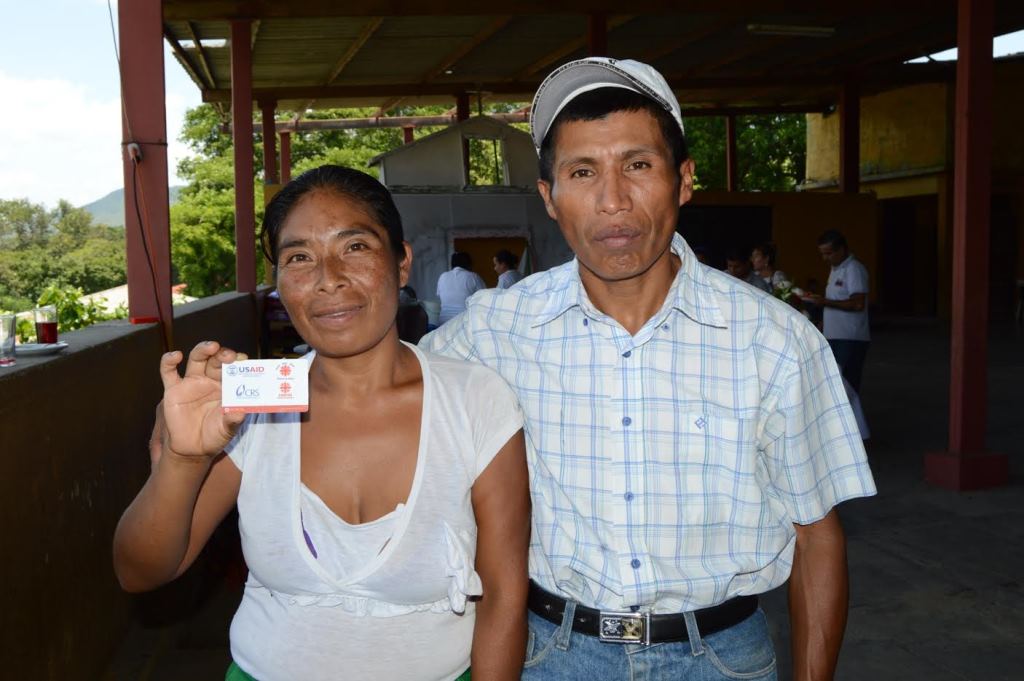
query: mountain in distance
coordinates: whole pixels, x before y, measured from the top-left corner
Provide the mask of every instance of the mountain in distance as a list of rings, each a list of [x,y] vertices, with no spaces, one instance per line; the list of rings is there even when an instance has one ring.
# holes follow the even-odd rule
[[[124,190],[120,188],[95,201],[80,207],[85,210],[92,216],[94,223],[112,226],[123,227],[124,221]],[[170,204],[174,205],[177,201],[182,186],[171,186],[169,192]]]

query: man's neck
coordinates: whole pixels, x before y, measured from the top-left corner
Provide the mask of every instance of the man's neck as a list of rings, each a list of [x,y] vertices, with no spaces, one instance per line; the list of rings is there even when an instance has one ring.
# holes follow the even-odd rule
[[[633,336],[661,309],[681,264],[680,258],[669,250],[650,268],[638,276],[623,280],[613,281],[603,280],[581,265],[579,270],[581,280],[590,300],[596,308],[614,319]]]

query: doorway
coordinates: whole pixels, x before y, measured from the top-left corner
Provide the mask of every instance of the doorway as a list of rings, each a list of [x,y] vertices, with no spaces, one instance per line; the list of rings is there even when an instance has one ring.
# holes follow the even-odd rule
[[[518,258],[521,263],[528,244],[525,237],[505,236],[500,237],[477,237],[455,238],[453,244],[454,250],[469,253],[472,263],[472,270],[481,276],[488,287],[496,287],[498,276],[493,267],[493,256],[500,250],[508,250]]]

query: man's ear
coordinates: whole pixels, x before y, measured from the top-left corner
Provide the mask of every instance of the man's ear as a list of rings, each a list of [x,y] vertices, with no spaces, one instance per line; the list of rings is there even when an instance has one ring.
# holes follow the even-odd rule
[[[558,221],[557,214],[551,199],[552,184],[542,179],[537,179],[537,187],[545,206],[546,211],[550,218],[556,222]]]
[[[694,182],[695,164],[692,159],[687,159],[679,166],[680,184],[679,206],[683,206],[692,198]]]

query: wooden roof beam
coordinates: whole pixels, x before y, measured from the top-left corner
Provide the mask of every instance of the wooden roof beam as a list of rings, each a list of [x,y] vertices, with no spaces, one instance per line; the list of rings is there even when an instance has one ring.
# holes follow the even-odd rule
[[[501,5],[481,6],[478,0],[363,0],[359,2],[338,2],[334,0],[304,0],[300,2],[282,2],[278,0],[162,0],[164,21],[189,20],[223,20],[247,17],[255,19],[282,18],[286,19],[305,18],[396,16],[478,16],[482,14],[528,16],[605,13],[612,14],[623,11],[621,1],[605,0],[519,0]],[[823,10],[821,0],[688,0],[683,6],[676,0],[632,0],[628,8],[637,14],[695,13],[729,15],[745,20],[749,15],[774,13],[815,15]],[[954,16],[954,3],[937,3],[933,0],[902,0],[898,4],[888,0],[858,0],[857,11],[868,16],[877,12],[934,13],[940,12]]]
[[[209,64],[205,50],[201,44],[201,40],[193,22],[185,22],[185,24],[189,35],[195,47],[199,60],[201,66],[206,76],[210,88],[217,88],[217,83]]]
[[[535,61],[518,73],[511,77],[507,81],[520,81],[531,76],[541,70],[577,51],[587,46],[589,35],[585,32],[581,36],[564,44]],[[620,15],[607,19],[607,32],[609,33],[616,28],[632,20],[635,15]]]
[[[170,31],[165,24],[163,32],[165,38],[171,46],[174,53],[179,62],[188,73],[195,83],[199,85],[201,90],[205,91],[217,89],[212,81],[208,82],[200,75],[200,71],[175,36]]]
[[[453,66],[473,50],[493,36],[508,25],[513,17],[506,15],[497,17],[482,28],[465,43],[447,55],[421,78],[422,82],[431,82]]]
[[[347,66],[355,57],[365,44],[380,27],[384,21],[383,17],[372,17],[363,27],[359,34],[353,42],[332,68],[325,80],[325,85],[330,86],[340,75]]]
[[[638,58],[639,61],[651,64],[679,50],[687,47],[691,44],[698,42],[723,31],[734,25],[736,21],[732,18],[713,22],[707,25],[679,36],[675,36],[667,43],[642,53]]]

